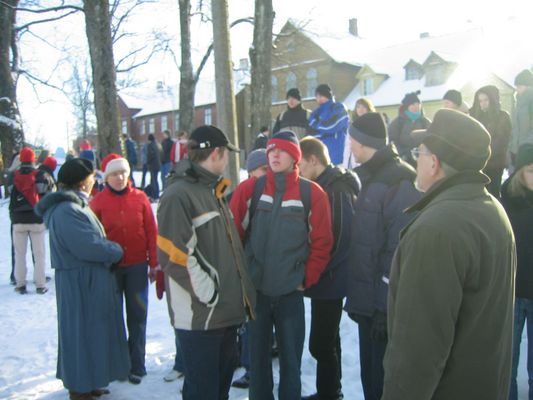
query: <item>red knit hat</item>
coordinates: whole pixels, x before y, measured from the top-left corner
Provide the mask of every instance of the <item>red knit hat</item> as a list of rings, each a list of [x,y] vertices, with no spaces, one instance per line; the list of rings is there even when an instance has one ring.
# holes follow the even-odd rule
[[[91,150],[92,147],[90,143],[86,138],[85,141],[84,139],[80,145],[80,150],[84,151],[85,150]]]
[[[42,163],[42,165],[46,166],[48,168],[52,171],[53,171],[56,169],[57,165],[57,161],[54,157],[50,156],[49,156],[45,158],[45,159]]]
[[[35,154],[32,148],[28,147],[24,147],[20,152],[19,157],[20,162],[23,163],[34,163],[35,161]]]
[[[291,131],[287,130],[288,131],[281,131],[275,134],[267,143],[267,158],[269,152],[275,148],[285,151],[294,159],[296,164],[301,160],[302,155],[298,139],[295,133]]]
[[[128,161],[120,155],[115,153],[111,153],[103,159],[101,165],[101,169],[104,173],[104,179],[106,179],[108,175],[114,172],[121,171],[126,171],[128,176],[130,173],[130,169]]]

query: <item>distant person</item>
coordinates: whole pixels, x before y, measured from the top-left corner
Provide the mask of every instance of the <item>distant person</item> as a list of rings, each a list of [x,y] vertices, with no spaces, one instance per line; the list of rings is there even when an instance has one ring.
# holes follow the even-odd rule
[[[173,167],[180,161],[186,158],[187,154],[187,149],[188,133],[185,131],[180,131],[177,136],[177,140],[173,144],[170,155],[172,166]]]
[[[51,154],[50,150],[46,149],[43,149],[39,154],[39,155],[36,162],[39,165],[41,165],[46,158],[51,155]]]
[[[91,144],[88,139],[83,139],[79,146],[79,157],[82,158],[86,159],[92,162],[95,166],[96,168],[96,156]]]
[[[514,83],[516,87],[516,105],[512,123],[512,138],[509,148],[511,155],[513,165],[515,165],[516,157],[519,147],[526,143],[533,143],[533,74],[527,69],[520,72],[516,77]]]
[[[149,198],[150,197],[152,201],[157,201],[159,198],[159,194],[160,190],[158,177],[161,169],[161,147],[155,138],[154,134],[148,134],[148,141],[146,149],[146,161],[147,169],[150,173],[150,185],[151,189]]]
[[[57,167],[57,160],[52,156],[47,156],[42,162],[38,168],[41,172],[43,176],[43,183],[37,184],[39,193],[44,193],[53,192],[57,190],[57,184],[54,173]]]
[[[163,184],[163,188],[166,187],[166,178],[171,169],[172,164],[171,161],[171,152],[175,141],[171,137],[170,130],[166,130],[163,132],[164,138],[161,143],[162,150],[161,151],[161,179]]]
[[[126,158],[129,164],[130,170],[130,179],[134,187],[136,186],[134,178],[133,173],[137,165],[138,160],[136,146],[135,142],[127,135],[123,135],[126,149]]]
[[[351,249],[354,238],[352,235],[355,215],[354,209],[361,182],[354,173],[331,165],[327,148],[319,139],[307,137],[299,141],[302,152],[302,158],[299,164],[300,172],[303,177],[318,183],[327,194],[331,205],[331,215],[334,243],[331,253],[331,258],[317,284],[305,290],[304,295],[311,299],[311,324],[309,340],[309,352],[317,360],[316,375],[316,393],[302,398],[308,400],[332,399],[337,400],[343,399],[341,380],[341,342],[339,328],[342,314],[343,302],[346,295],[349,269],[353,261]]]
[[[360,98],[356,101],[354,109],[352,113],[352,122],[363,115],[369,112],[376,112],[375,108],[372,102],[368,98],[362,97],[364,98]],[[343,166],[348,169],[352,169],[356,167],[358,163],[351,149],[351,144],[350,135],[346,135],[345,145],[343,159]]]
[[[148,172],[147,155],[147,151],[149,142],[142,144],[140,153],[141,155],[142,172],[141,183],[141,189],[144,190],[146,189],[146,176]]]
[[[298,88],[292,88],[287,91],[286,97],[287,103],[287,109],[278,115],[272,131],[274,134],[282,130],[289,130],[295,133],[299,139],[300,139],[307,135],[309,131],[308,121],[311,113],[311,111],[302,107],[301,100],[301,96]]]
[[[528,400],[533,398],[533,370],[530,363],[533,350],[533,294],[533,254],[531,250],[531,239],[533,235],[533,144],[525,144],[518,150],[516,170],[503,185],[501,200],[512,225],[516,241],[517,261],[517,266],[515,282],[515,302],[513,340],[511,384],[509,400],[518,400],[517,379],[522,335],[525,324],[528,337],[527,350],[528,364],[527,369],[529,388]]]
[[[108,239],[119,244],[123,248],[124,254],[114,273],[120,295],[125,300],[128,335],[129,352],[131,363],[131,369],[128,378],[131,383],[138,385],[146,374],[145,361],[146,333],[148,298],[148,275],[153,282],[158,264],[156,252],[157,229],[155,219],[149,200],[143,191],[132,188],[128,178],[130,174],[129,165],[126,159],[115,153],[111,153],[102,160],[102,167],[104,174],[105,188],[90,201],[90,207],[104,227]]]
[[[46,193],[53,190],[43,171],[39,171],[34,164],[36,160],[34,151],[29,147],[24,147],[20,152],[20,167],[15,171],[9,206],[10,217],[12,225],[15,265],[14,275],[16,282],[15,291],[21,294],[27,294],[26,276],[27,272],[27,265],[26,258],[28,239],[31,243],[31,250],[34,261],[34,271],[33,275],[37,294],[43,294],[47,292],[45,271],[46,259],[45,236],[45,228],[42,218],[34,212],[35,206]]]
[[[499,89],[493,85],[489,85],[481,88],[475,93],[474,102],[469,115],[480,122],[487,130],[491,137],[491,155],[483,171],[490,179],[491,181],[487,186],[488,191],[497,198],[499,198],[503,172],[507,164],[507,152],[512,133],[511,119],[508,113],[501,109],[500,96]]]
[[[61,380],[68,391],[70,400],[90,400],[110,392],[105,388],[111,381],[127,379],[130,364],[120,297],[112,266],[122,260],[123,252],[119,244],[107,240],[103,227],[87,204],[94,182],[94,165],[87,159],[75,158],[64,163],[58,173],[59,191],[47,195],[38,203],[37,212],[44,220],[49,230],[51,259],[51,264],[55,271],[55,282],[57,302],[58,334],[58,357],[56,377]]]
[[[253,147],[251,151],[256,150],[261,148],[266,149],[267,142],[269,138],[270,134],[269,129],[267,126],[262,126],[258,135],[257,136]]]
[[[344,148],[349,122],[349,118],[346,110],[343,104],[335,101],[331,87],[327,84],[319,84],[315,90],[315,96],[318,108],[313,111],[309,119],[310,134],[319,139],[327,146],[331,161],[333,165],[339,165],[343,163]]]
[[[508,398],[511,372],[513,321],[514,281],[516,262],[515,245],[511,225],[503,207],[484,187],[489,181],[482,171],[490,155],[490,135],[479,122],[461,112],[441,108],[427,130],[415,133],[420,144],[412,153],[417,160],[417,186],[425,195],[405,212],[415,220],[402,231],[399,244],[394,257],[388,282],[388,344],[384,362],[385,376],[382,400],[430,399],[439,400],[499,400]]]
[[[398,244],[400,232],[410,221],[413,217],[404,214],[403,210],[417,201],[421,194],[415,189],[414,182],[416,174],[413,168],[399,157],[394,144],[389,143],[387,128],[380,113],[370,112],[356,119],[350,126],[351,147],[354,154],[361,164],[355,170],[361,181],[362,186],[355,205],[355,222],[353,227],[352,240],[353,260],[350,264],[347,286],[347,297],[345,309],[352,320],[358,323],[360,371],[365,400],[380,400],[383,388],[383,358],[387,344],[387,308],[388,284],[392,259]]]
[[[451,109],[459,111],[468,114],[469,112],[468,106],[464,102],[460,91],[453,89],[449,89],[443,97],[443,108]]]
[[[418,96],[421,91],[416,91],[405,95],[399,108],[398,116],[391,122],[388,128],[390,140],[396,147],[401,158],[413,166],[417,165],[411,155],[411,149],[415,148],[418,144],[412,137],[410,133],[414,130],[427,128],[431,121],[425,117],[423,111],[422,104]]]

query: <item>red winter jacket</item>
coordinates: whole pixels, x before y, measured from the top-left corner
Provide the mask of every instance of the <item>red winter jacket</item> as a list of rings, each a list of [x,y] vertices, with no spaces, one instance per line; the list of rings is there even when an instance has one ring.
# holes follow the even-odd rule
[[[170,154],[170,161],[174,164],[184,159],[187,154],[188,150],[187,145],[187,141],[183,140],[180,140],[173,143]]]
[[[109,240],[119,243],[124,251],[124,256],[119,265],[125,267],[148,261],[150,267],[154,268],[158,264],[156,252],[157,227],[150,203],[146,195],[141,191],[131,187],[128,183],[127,192],[121,195],[112,192],[107,186],[91,200],[90,206],[103,225]]]

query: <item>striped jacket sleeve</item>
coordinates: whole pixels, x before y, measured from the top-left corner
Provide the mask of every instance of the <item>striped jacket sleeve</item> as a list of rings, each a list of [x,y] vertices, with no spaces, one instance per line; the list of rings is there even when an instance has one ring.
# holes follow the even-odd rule
[[[208,215],[191,217],[190,208],[185,204],[186,200],[178,196],[168,195],[161,199],[157,213],[158,224],[157,249],[158,259],[166,274],[183,288],[188,291],[208,307],[215,307],[218,301],[218,277],[216,271],[210,266],[197,248],[197,239],[195,231],[195,224],[206,223]]]

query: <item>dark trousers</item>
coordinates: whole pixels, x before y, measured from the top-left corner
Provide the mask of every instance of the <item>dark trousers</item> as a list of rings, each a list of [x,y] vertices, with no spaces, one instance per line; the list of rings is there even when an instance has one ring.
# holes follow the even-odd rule
[[[129,178],[131,182],[133,187],[136,187],[134,177],[133,178],[134,166],[135,168],[134,164],[130,163],[132,162],[128,160],[128,162],[130,169],[130,174]],[[142,187],[141,188],[142,190]]]
[[[145,362],[146,327],[148,299],[148,290],[147,263],[146,263],[116,269],[116,277],[119,290],[125,299],[128,334],[128,341],[131,364],[131,373],[140,376],[146,375]]]
[[[146,163],[144,163],[142,167],[142,172],[141,185],[141,189],[144,190],[146,181],[146,175],[148,171],[148,168]]]
[[[150,170],[150,174],[151,182],[150,182],[152,189],[152,196],[150,196],[154,199],[159,199],[159,184],[158,180],[159,170]]]
[[[177,329],[178,338],[181,346],[184,364],[184,382],[182,394],[183,400],[224,400],[228,399],[235,363],[236,352],[237,326],[204,331],[192,331]]]
[[[183,373],[184,369],[183,355],[182,352],[181,346],[179,341],[178,334],[177,330],[174,330],[175,334],[175,346],[176,350],[175,361],[173,368],[173,370],[177,371],[178,372]]]
[[[358,319],[361,378],[365,400],[379,400],[382,396],[384,373],[383,364],[383,360],[386,348],[387,341],[377,341],[372,339],[370,333],[371,333],[372,317],[359,317]]]
[[[280,374],[279,391],[279,400],[288,400],[301,399],[301,381],[300,377],[303,348],[305,333],[305,322],[303,296],[303,292],[295,291],[286,295],[280,296],[266,296],[257,291],[256,312],[256,319],[249,321],[250,359],[250,385],[249,392],[250,400],[273,400],[272,358],[271,354],[272,342],[272,328],[275,327],[275,332],[279,353]]]
[[[11,245],[11,269],[10,280],[11,284],[16,282],[14,274],[15,262],[15,250],[13,242],[13,224],[11,223],[10,231]],[[31,238],[30,241],[31,243]]]
[[[317,362],[316,385],[319,398],[324,400],[337,399],[342,396],[342,391],[341,378],[342,374],[341,367],[341,349],[339,331],[339,326],[342,314],[343,299],[311,299],[311,326],[309,342],[309,348],[311,355],[315,358]]]

